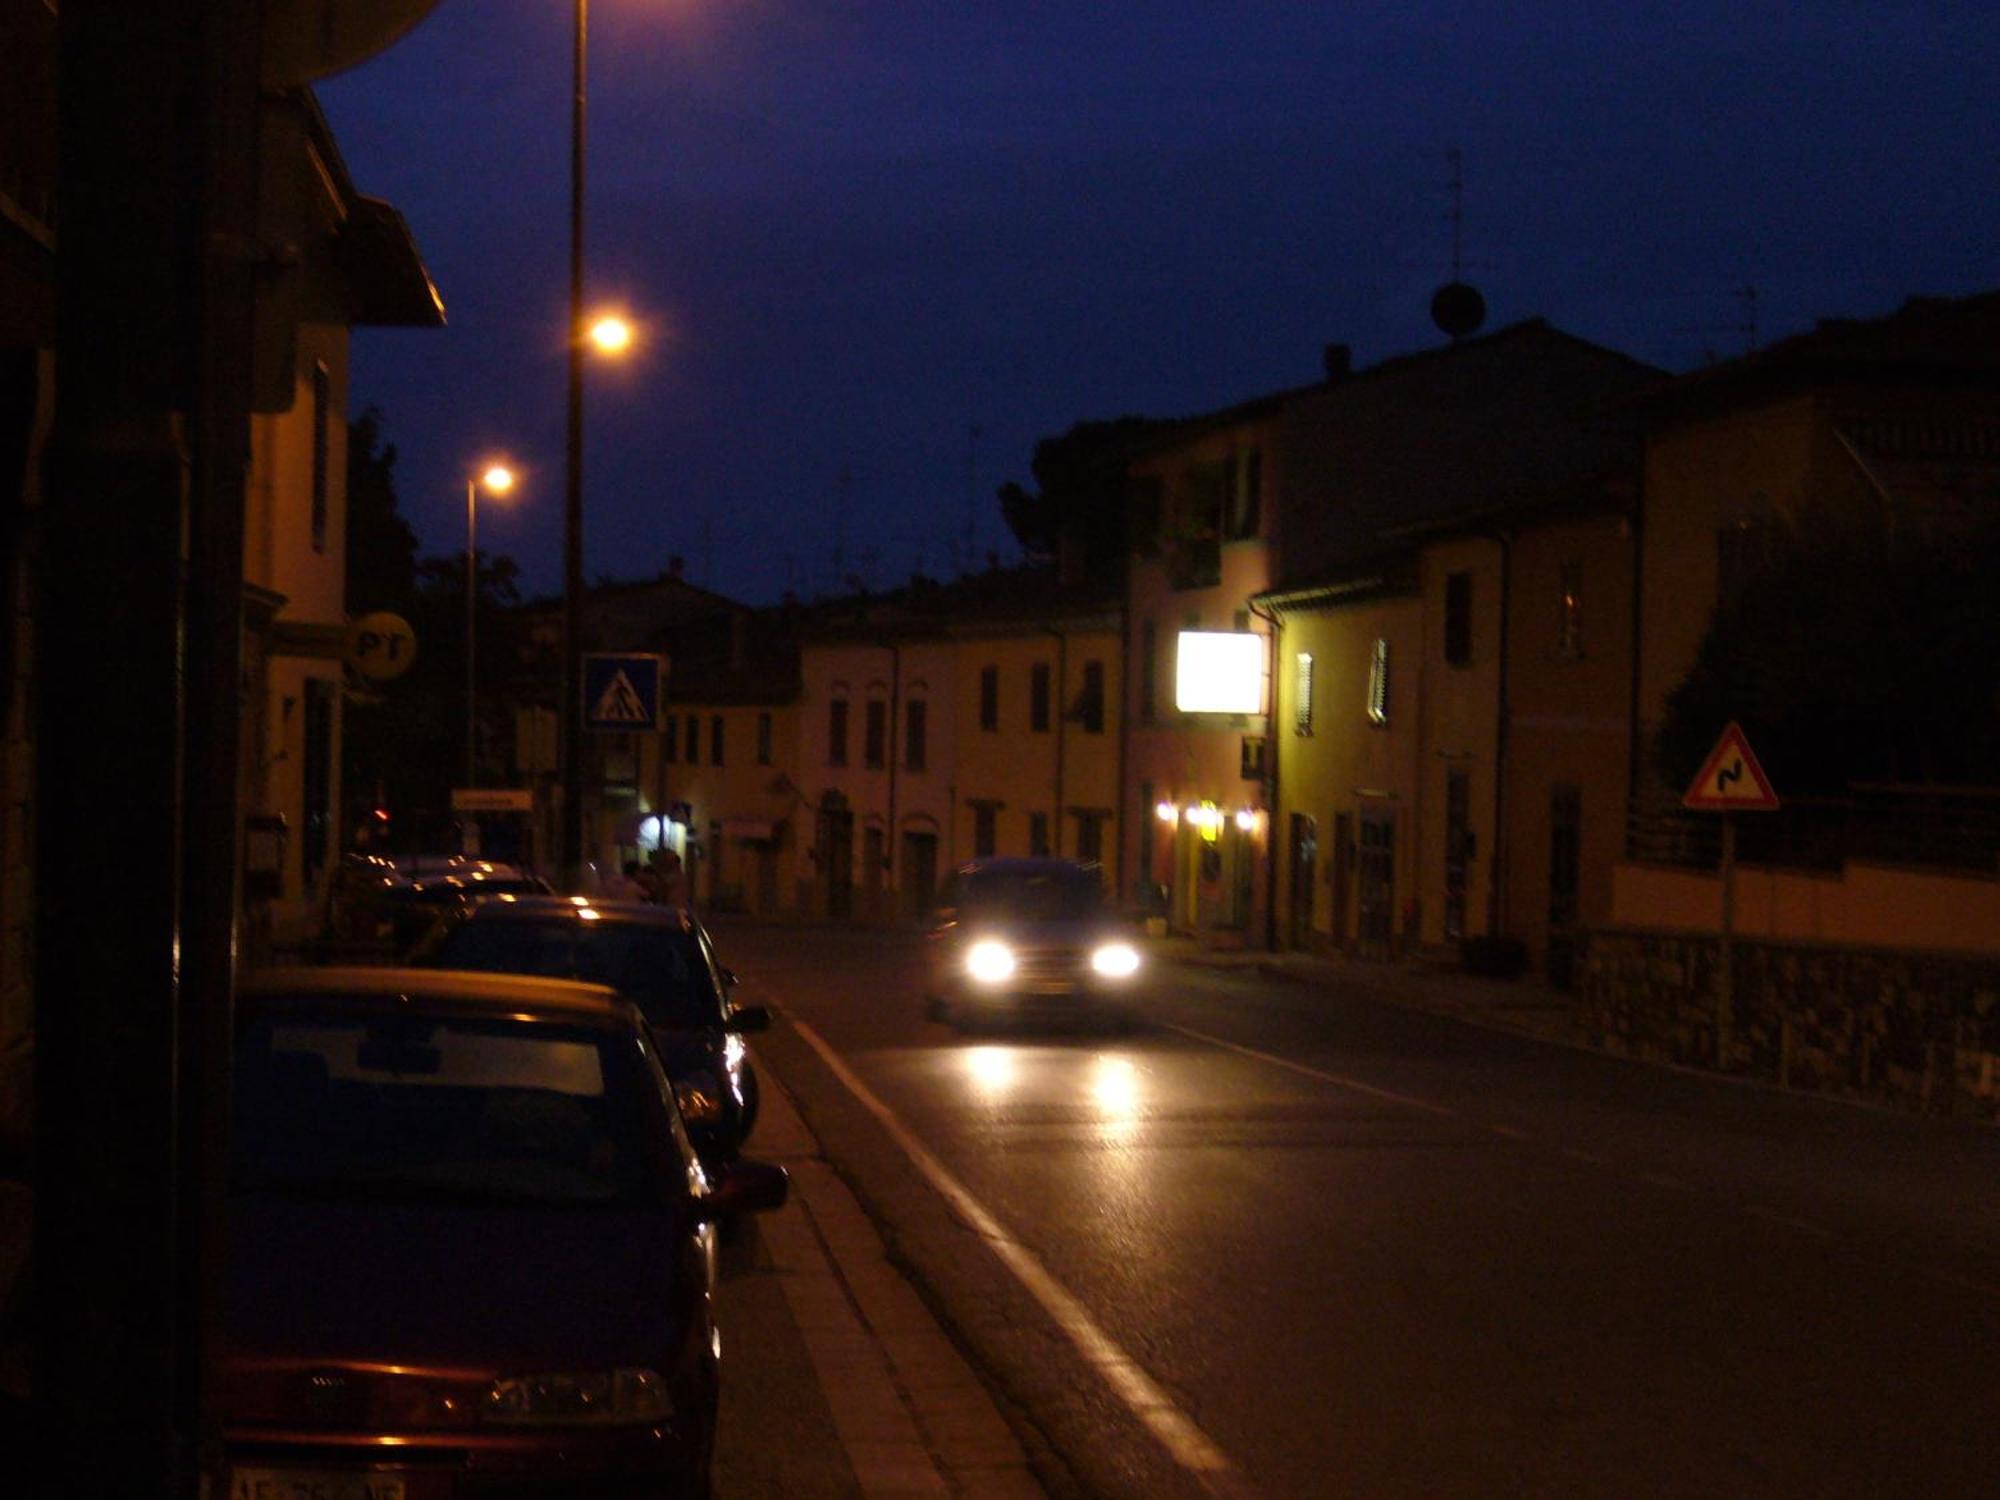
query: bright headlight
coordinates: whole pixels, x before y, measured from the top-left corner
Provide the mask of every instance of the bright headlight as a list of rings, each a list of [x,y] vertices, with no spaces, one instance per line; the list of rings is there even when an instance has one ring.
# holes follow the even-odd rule
[[[984,940],[973,945],[967,956],[966,967],[972,978],[985,983],[999,983],[1011,976],[1016,967],[1014,956],[1004,943],[993,940]]]
[[[1101,944],[1092,952],[1091,961],[1093,970],[1100,975],[1111,978],[1125,978],[1136,972],[1140,965],[1139,953],[1130,945],[1120,942]]]
[[[722,1114],[722,1084],[707,1072],[692,1074],[674,1082],[674,1092],[684,1123],[690,1125],[706,1125],[718,1121]]]
[[[484,1416],[490,1423],[527,1425],[599,1425],[658,1422],[674,1416],[674,1405],[663,1376],[650,1368],[626,1368],[607,1371],[550,1373],[505,1378],[495,1381],[487,1393]]]

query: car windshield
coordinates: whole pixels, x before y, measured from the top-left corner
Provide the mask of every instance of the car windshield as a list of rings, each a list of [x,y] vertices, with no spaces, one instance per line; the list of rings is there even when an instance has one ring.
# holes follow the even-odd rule
[[[496,919],[463,921],[444,934],[426,955],[426,961],[438,967],[577,979],[609,985],[638,1006],[650,1025],[667,1029],[712,1028],[723,1024],[723,1004],[695,934],[679,928],[604,921],[591,923],[565,915],[549,921]]]
[[[240,1031],[235,1062],[230,1184],[235,1191],[419,1202],[479,1201],[590,1206],[634,1206],[647,1201],[653,1173],[644,1077],[638,1050],[599,1030],[503,1020],[343,1014],[334,1010],[257,1018]]]
[[[1001,871],[978,871],[961,876],[958,896],[961,907],[968,915],[1036,921],[1085,919],[1100,914],[1104,903],[1101,882],[1093,871],[1055,867],[1047,870]]]

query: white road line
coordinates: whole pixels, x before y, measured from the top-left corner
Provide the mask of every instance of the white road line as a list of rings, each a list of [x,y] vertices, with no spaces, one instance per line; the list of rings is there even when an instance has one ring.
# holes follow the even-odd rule
[[[1509,1125],[1490,1123],[1484,1127],[1493,1133],[1508,1139],[1518,1141],[1529,1141],[1534,1138],[1526,1131]]]
[[[1694,1191],[1688,1184],[1678,1179],[1663,1174],[1651,1172],[1642,1172],[1637,1174],[1639,1180],[1670,1191],[1681,1193],[1688,1193]]]
[[[1080,1353],[1180,1466],[1194,1473],[1211,1495],[1245,1497],[1252,1492],[1228,1457],[1096,1323],[1077,1298],[1061,1285],[1028,1248],[1012,1236],[845,1063],[808,1023],[795,1019],[791,1023],[853,1096],[874,1115],[921,1173],[969,1226],[984,1238],[1007,1267],[1051,1317]]]
[[[1459,1112],[1453,1108],[1381,1088],[1288,1059],[1251,1048],[1197,1030],[1168,1023],[1164,1028],[1205,1044],[1231,1051],[1311,1078],[1440,1116],[1455,1118]]]
[[[1573,1147],[1560,1148],[1563,1155],[1577,1161],[1598,1166],[1602,1166],[1608,1164],[1606,1158],[1591,1152]]]

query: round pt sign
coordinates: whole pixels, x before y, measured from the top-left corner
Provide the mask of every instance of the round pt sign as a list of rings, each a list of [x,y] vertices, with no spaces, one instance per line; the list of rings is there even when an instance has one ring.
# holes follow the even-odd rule
[[[363,677],[371,681],[387,681],[402,675],[415,659],[415,634],[408,622],[394,612],[378,611],[351,622],[347,629],[346,660]]]

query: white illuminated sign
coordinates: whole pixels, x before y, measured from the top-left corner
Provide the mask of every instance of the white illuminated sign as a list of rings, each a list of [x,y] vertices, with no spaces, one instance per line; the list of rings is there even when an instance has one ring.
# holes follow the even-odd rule
[[[1252,715],[1261,713],[1265,642],[1261,634],[1185,631],[1179,633],[1176,682],[1176,707],[1180,712]]]

